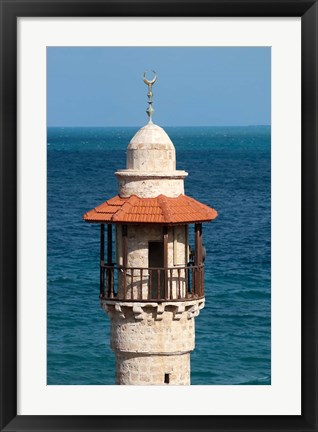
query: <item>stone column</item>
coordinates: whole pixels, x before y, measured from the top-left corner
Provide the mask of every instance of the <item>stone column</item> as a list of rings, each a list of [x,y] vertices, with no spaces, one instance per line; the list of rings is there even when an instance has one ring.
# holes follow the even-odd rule
[[[190,352],[195,348],[195,328],[194,319],[204,306],[204,299],[179,303],[173,302],[141,304],[137,303],[117,302],[111,305],[105,301],[102,305],[110,317],[111,323],[111,347],[116,356],[116,384],[135,385],[190,385]]]

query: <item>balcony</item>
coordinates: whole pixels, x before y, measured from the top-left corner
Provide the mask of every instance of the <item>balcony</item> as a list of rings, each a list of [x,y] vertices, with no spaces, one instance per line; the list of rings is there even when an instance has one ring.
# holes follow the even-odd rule
[[[100,268],[100,298],[104,300],[110,300],[124,302],[162,302],[166,301],[173,302],[194,300],[199,299],[204,297],[204,265],[189,265],[181,267],[163,268],[131,268],[114,265],[116,264],[106,265],[102,260]]]

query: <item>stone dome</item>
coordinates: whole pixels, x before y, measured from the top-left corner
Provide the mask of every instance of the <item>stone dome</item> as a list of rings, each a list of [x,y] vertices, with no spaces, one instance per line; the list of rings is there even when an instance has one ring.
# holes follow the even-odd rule
[[[131,140],[127,148],[127,159],[126,168],[132,170],[154,172],[170,172],[176,170],[176,158],[174,145],[166,132],[160,127],[152,123],[148,123],[138,131]]]
[[[164,129],[150,122],[137,131],[127,147],[126,164],[126,169],[120,170],[115,173],[118,179],[119,191],[119,196],[123,198],[135,195],[141,198],[150,198],[159,196],[161,194],[170,197],[177,197],[181,194],[184,194],[184,179],[188,174],[182,170],[176,170],[176,157],[174,145]]]

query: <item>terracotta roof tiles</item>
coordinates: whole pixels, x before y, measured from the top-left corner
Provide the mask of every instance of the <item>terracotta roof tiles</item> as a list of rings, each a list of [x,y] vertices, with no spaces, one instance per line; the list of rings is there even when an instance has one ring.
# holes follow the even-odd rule
[[[86,213],[82,218],[87,222],[94,223],[146,223],[177,224],[210,221],[217,217],[217,212],[216,210],[201,203],[192,198],[185,195],[180,195],[174,198],[167,197],[163,195],[153,198],[141,198],[134,195],[127,198],[122,198],[117,195],[91,210]]]

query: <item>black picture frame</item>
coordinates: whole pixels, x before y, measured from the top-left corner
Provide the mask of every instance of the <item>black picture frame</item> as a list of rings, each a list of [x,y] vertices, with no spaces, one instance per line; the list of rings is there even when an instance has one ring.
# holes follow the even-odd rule
[[[317,184],[317,128],[317,81],[318,37],[317,2],[312,0],[172,0],[143,1],[137,0],[126,1],[116,0],[44,0],[40,1],[24,0],[0,0],[1,10],[1,111],[1,167],[0,171],[1,185],[1,230],[0,245],[1,309],[0,318],[1,322],[0,431],[74,431],[163,430],[264,431],[318,431],[317,370],[318,335],[317,330]],[[302,231],[301,254],[302,276],[301,280],[302,318],[302,380],[301,393],[302,413],[298,416],[118,416],[17,416],[17,409],[17,125],[17,17],[50,17],[126,16],[135,17],[169,16],[196,17],[202,16],[227,17],[301,17],[302,81],[302,143],[301,156],[302,182],[301,186],[302,200]]]

